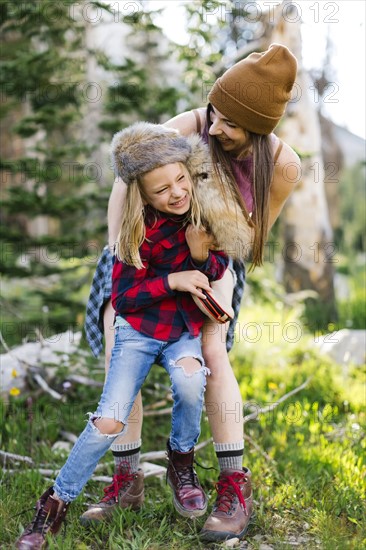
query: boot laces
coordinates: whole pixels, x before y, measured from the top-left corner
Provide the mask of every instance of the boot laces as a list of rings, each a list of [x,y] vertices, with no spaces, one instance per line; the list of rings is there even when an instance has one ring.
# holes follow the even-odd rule
[[[117,504],[118,503],[119,491],[127,485],[130,482],[134,480],[134,475],[131,471],[130,466],[128,462],[123,462],[119,465],[117,473],[113,475],[112,483],[103,489],[105,495],[100,502],[108,502],[113,498]]]
[[[240,472],[228,475],[219,480],[215,485],[218,494],[215,506],[215,511],[220,511],[228,514],[232,510],[235,498],[236,496],[238,499],[241,507],[247,514],[246,504],[241,489],[245,481],[245,477]]]
[[[192,466],[187,466],[177,469],[175,469],[179,482],[181,488],[187,486],[198,486],[198,479],[196,475]]]
[[[44,506],[40,506],[36,513],[34,518],[24,531],[28,534],[35,533],[44,533],[50,526],[52,522],[52,519],[49,512],[44,511]]]

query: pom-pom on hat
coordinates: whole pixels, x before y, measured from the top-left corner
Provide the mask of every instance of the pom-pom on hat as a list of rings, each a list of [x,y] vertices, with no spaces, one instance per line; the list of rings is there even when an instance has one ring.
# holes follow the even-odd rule
[[[182,136],[175,130],[163,126],[145,122],[138,122],[115,134],[111,144],[112,154],[112,163],[115,173],[122,178],[124,182],[128,185],[135,181],[138,177],[145,173],[167,164],[180,162],[186,163],[192,152],[191,146],[186,138]]]
[[[260,53],[255,52],[250,55],[227,70],[221,77],[217,79],[208,95],[209,102],[221,113],[230,120],[245,129],[258,134],[270,134],[277,125],[284,113],[286,105],[290,98],[297,71],[297,60],[287,47],[279,44],[272,44],[267,51]]]

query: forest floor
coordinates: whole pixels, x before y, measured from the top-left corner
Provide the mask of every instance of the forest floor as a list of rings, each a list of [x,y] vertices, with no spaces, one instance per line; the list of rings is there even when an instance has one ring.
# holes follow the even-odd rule
[[[245,538],[236,547],[251,550],[287,549],[358,550],[366,547],[365,496],[365,374],[362,366],[349,364],[341,366],[319,352],[314,336],[301,327],[295,307],[287,310],[273,300],[254,304],[249,301],[239,319],[237,342],[230,356],[243,398],[245,416],[275,403],[274,410],[255,415],[245,425],[245,464],[252,472],[256,516]],[[55,369],[53,387],[64,396],[60,402],[35,387],[3,400],[1,415],[1,450],[29,457],[33,464],[2,458],[0,517],[1,548],[10,549],[33,513],[30,509],[39,495],[53,482],[54,474],[62,465],[68,453],[54,443],[65,441],[65,431],[78,435],[85,425],[85,413],[96,406],[101,388],[68,381],[70,368],[61,362]],[[125,549],[130,550],[171,550],[224,548],[223,545],[205,545],[200,542],[199,533],[205,518],[193,521],[179,517],[173,509],[171,493],[163,477],[152,476],[146,479],[146,500],[141,512],[118,511],[110,523],[92,529],[81,526],[78,520],[87,503],[99,501],[104,483],[91,479],[83,493],[70,508],[66,530],[49,542],[50,549],[69,550]],[[161,408],[171,407],[168,377],[162,368],[154,366],[143,389],[144,408],[152,413],[144,419],[142,452],[165,450],[170,426],[170,415],[153,415],[153,405],[158,402]],[[93,360],[87,350],[81,349],[69,359],[73,372],[103,382],[102,361]],[[213,506],[218,470],[197,467],[197,472]],[[218,467],[211,443],[197,451],[197,461],[207,468]],[[107,453],[97,474],[111,477],[113,472],[112,455]],[[209,423],[204,413],[200,442],[210,439]],[[281,397],[305,383],[305,388],[281,402]],[[221,413],[231,414],[222,403]],[[164,467],[166,460],[154,461]]]

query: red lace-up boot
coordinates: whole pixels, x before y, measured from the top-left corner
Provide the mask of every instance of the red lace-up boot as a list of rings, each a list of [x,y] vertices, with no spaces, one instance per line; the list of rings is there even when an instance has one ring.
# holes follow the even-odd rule
[[[200,484],[193,466],[194,454],[194,449],[188,452],[179,452],[171,449],[168,441],[167,450],[168,463],[167,474],[167,482],[173,490],[173,503],[175,508],[180,515],[191,518],[204,515],[207,509],[207,498]]]
[[[123,508],[131,507],[135,511],[142,506],[144,499],[144,474],[142,470],[135,472],[131,472],[130,467],[128,463],[120,463],[118,471],[113,477],[111,485],[104,488],[104,496],[98,504],[93,504],[89,506],[87,511],[82,514],[80,520],[83,525],[104,521],[109,519],[114,512],[118,507]]]
[[[200,534],[200,538],[205,541],[224,541],[233,538],[240,538],[244,536],[248,528],[253,507],[251,483],[251,472],[245,468],[240,471],[229,469],[223,470],[220,474],[216,487],[218,493],[214,508],[212,512],[207,519]]]
[[[36,504],[36,512],[34,517],[30,524],[26,527],[24,531],[18,540],[15,547],[19,550],[40,550],[46,547],[46,537],[48,533],[55,535],[59,530],[66,515],[69,504],[52,498],[54,492],[51,486],[40,498]]]

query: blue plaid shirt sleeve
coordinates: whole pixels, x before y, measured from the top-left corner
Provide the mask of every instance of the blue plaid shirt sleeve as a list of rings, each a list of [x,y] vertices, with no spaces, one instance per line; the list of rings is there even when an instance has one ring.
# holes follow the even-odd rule
[[[86,314],[84,328],[87,341],[95,357],[98,357],[103,348],[104,327],[103,322],[103,309],[106,302],[110,300],[112,289],[112,275],[113,259],[108,246],[105,246],[98,261],[92,283],[89,297],[86,308]]]
[[[230,351],[234,343],[235,329],[241,304],[245,283],[245,277],[246,275],[244,262],[240,260],[233,260],[233,268],[236,274],[237,279],[234,289],[232,302],[232,306],[234,310],[234,318],[230,321],[229,328],[227,334],[226,345],[227,351]]]

